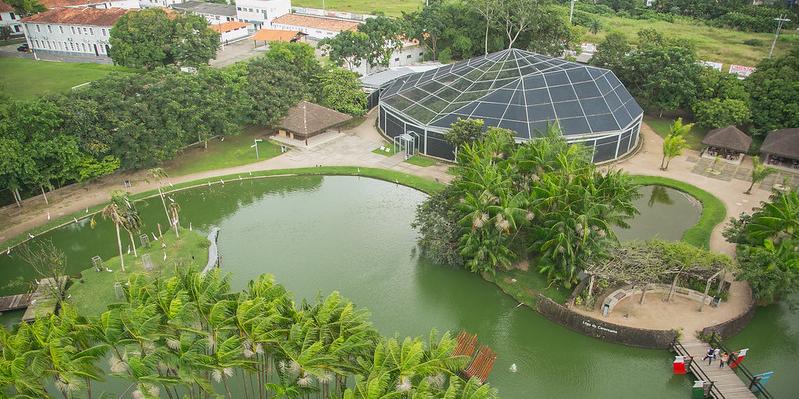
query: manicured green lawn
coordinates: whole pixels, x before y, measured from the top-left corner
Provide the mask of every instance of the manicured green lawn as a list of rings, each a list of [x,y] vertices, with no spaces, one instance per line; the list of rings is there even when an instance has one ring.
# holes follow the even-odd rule
[[[648,125],[660,136],[665,138],[669,132],[669,128],[673,120],[666,118],[659,118],[652,116],[644,116],[644,122]],[[700,150],[704,147],[701,142],[704,138],[708,130],[707,128],[701,127],[695,124],[689,133],[685,137],[690,149]]]
[[[642,185],[660,185],[670,187],[684,192],[696,198],[702,205],[702,212],[700,217],[696,224],[683,233],[682,240],[697,247],[705,248],[709,248],[710,238],[712,232],[716,225],[725,221],[726,215],[726,207],[722,201],[712,194],[700,188],[690,184],[664,177],[634,175],[632,177],[635,183]]]
[[[376,2],[369,0],[294,0],[291,5],[298,7],[316,8],[321,9],[324,3],[324,8],[328,10],[343,11],[366,14],[377,14],[381,13],[392,16],[400,16],[403,11],[409,12],[421,7],[425,2],[422,0],[396,0]]]
[[[417,154],[404,161],[410,164],[422,167],[427,167],[432,166],[438,163],[434,159]]]
[[[119,256],[104,260],[104,265],[113,272],[104,271],[98,272],[92,268],[82,271],[80,280],[74,281],[68,292],[68,300],[77,310],[81,315],[88,316],[100,315],[110,304],[121,302],[116,297],[114,283],[118,281],[124,283],[132,273],[142,272],[151,273],[159,273],[164,276],[174,275],[174,266],[186,267],[193,266],[200,268],[206,266],[209,242],[206,237],[196,232],[183,229],[178,239],[172,231],[165,234],[160,241],[153,241],[150,248],[139,248],[139,257],[135,258],[132,254],[124,254],[126,271],[122,273]],[[146,272],[143,267],[142,254],[149,254],[155,266],[152,272]],[[126,236],[123,240],[123,248],[127,248],[127,240]],[[166,243],[166,249],[162,250],[161,243]],[[164,252],[168,257],[164,261]]]
[[[387,144],[383,147],[388,149],[388,151],[385,150],[380,148],[375,148],[377,149],[372,150],[373,153],[389,157],[395,155],[396,153],[396,149],[393,145]]]
[[[180,176],[210,170],[234,167],[268,159],[281,154],[281,146],[267,139],[263,132],[251,130],[236,136],[226,136],[223,141],[215,139],[209,141],[207,150],[201,145],[188,149],[175,159],[165,164],[165,169],[170,176]],[[257,160],[255,150],[251,148],[256,138],[264,140],[258,143],[259,157]]]
[[[88,63],[70,63],[43,61],[37,61],[29,59],[6,57],[1,57],[0,62],[0,90],[8,93],[12,93],[14,97],[23,99],[31,98],[49,93],[63,93],[75,86],[102,78],[112,72],[134,72],[131,69],[117,66]]]

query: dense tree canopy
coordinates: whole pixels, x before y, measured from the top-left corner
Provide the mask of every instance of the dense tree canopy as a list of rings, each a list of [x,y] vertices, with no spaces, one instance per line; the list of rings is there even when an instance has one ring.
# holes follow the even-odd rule
[[[202,16],[187,14],[169,14],[160,8],[151,8],[127,13],[120,18],[111,30],[110,41],[112,47],[111,56],[116,64],[132,67],[152,69],[158,66],[173,64],[181,66],[197,66],[207,64],[209,60],[215,57],[220,44],[219,33],[210,29],[206,20]]]
[[[751,112],[754,135],[764,136],[767,132],[775,129],[799,127],[799,46],[796,46],[790,53],[784,56],[763,60],[757,67],[756,71],[749,76],[745,82],[751,98]]]
[[[319,104],[338,111],[352,115],[358,116],[364,114],[366,110],[366,95],[361,88],[361,84],[356,73],[340,68],[329,68],[321,75],[320,82]]]

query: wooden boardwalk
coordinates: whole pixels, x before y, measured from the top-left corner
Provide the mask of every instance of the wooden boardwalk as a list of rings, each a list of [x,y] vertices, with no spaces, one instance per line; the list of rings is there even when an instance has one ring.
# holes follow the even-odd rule
[[[16,310],[23,309],[28,307],[31,301],[32,297],[32,293],[28,293],[24,294],[19,294],[1,297],[0,298],[0,313],[10,311]]]
[[[40,279],[36,289],[31,295],[30,303],[27,308],[22,318],[23,321],[32,321],[39,317],[45,317],[56,312],[58,304],[58,300],[54,294],[56,291],[53,286],[56,283],[54,278]],[[62,276],[58,284],[63,288],[66,284],[68,280],[68,276]]]
[[[713,389],[711,389],[711,395],[717,399],[757,399],[757,397],[749,388],[748,384],[743,381],[730,367],[726,365],[720,369],[718,359],[708,365],[706,360],[702,360],[710,346],[709,344],[693,339],[676,345],[676,351],[679,355],[688,356],[693,356],[693,361],[691,365],[691,372],[697,380],[703,380],[713,383]]]

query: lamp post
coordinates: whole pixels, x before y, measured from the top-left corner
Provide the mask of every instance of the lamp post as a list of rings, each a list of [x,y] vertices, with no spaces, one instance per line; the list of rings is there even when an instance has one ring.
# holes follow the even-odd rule
[[[251,147],[251,148],[255,148],[256,155],[256,159],[259,159],[259,156],[258,143],[264,141],[261,139],[254,139],[254,143]]]
[[[570,9],[569,20],[570,26],[572,23],[573,16],[575,4],[577,0],[571,0],[570,3]]]
[[[785,18],[785,15],[780,15],[782,16],[778,18],[774,18],[775,21],[777,21],[777,28],[774,40],[773,40],[769,53],[768,58],[770,59],[772,56],[774,49],[782,28],[785,22],[790,22],[790,19]]]

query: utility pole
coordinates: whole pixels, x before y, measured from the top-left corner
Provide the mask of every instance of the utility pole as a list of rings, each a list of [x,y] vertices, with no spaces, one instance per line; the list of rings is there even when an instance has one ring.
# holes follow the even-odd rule
[[[571,0],[570,3],[570,9],[569,20],[570,26],[572,23],[573,16],[576,0]]]
[[[775,37],[772,43],[768,57],[770,59],[772,56],[774,49],[782,28],[785,22],[790,22],[790,19],[785,18],[785,17],[784,13],[780,18],[774,18],[775,21],[777,21],[777,28]]]

